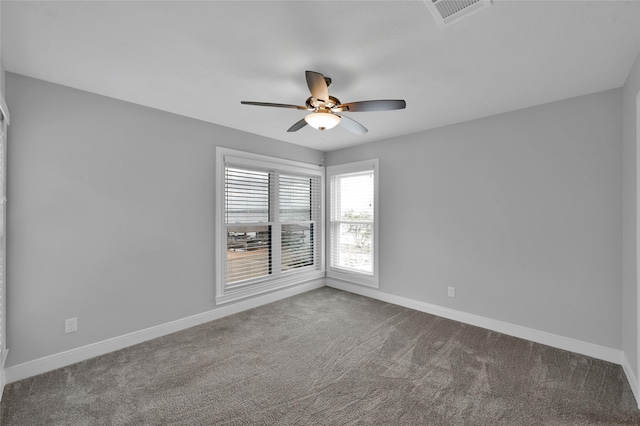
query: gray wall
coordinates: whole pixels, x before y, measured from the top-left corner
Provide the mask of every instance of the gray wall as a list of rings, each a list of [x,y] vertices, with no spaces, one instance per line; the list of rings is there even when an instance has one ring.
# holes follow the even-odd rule
[[[6,93],[5,88],[5,71],[2,60],[2,51],[1,46],[2,48],[1,36],[2,32],[0,27],[0,93],[4,94]],[[1,15],[2,6],[0,3],[0,17]],[[1,18],[0,21],[1,23]]]
[[[623,244],[623,350],[635,377],[638,378],[638,316],[637,273],[637,250],[636,225],[637,217],[636,212],[637,204],[637,159],[636,155],[637,141],[636,133],[637,125],[636,97],[640,89],[640,56],[636,61],[623,88]]]
[[[215,146],[224,146],[318,164],[322,153],[14,74],[7,73],[7,99],[13,116],[9,137],[8,325],[9,366],[214,309],[214,204]],[[381,172],[381,240],[380,275],[381,291],[614,348],[622,348],[622,88],[326,154],[327,165],[379,157]],[[63,320],[78,316],[79,333],[63,335]],[[457,287],[456,299],[446,297],[446,286]]]
[[[3,96],[3,98],[6,93],[5,78],[5,70],[2,61],[1,56],[0,58],[0,94],[1,92]]]
[[[622,89],[617,89],[379,142],[327,153],[324,163],[332,165],[372,158],[380,158],[380,291],[617,349],[621,349],[622,251]],[[447,286],[456,286],[456,298],[447,298]]]
[[[316,164],[323,158],[321,152],[285,143],[13,74],[7,73],[7,101],[10,106],[12,122],[9,131],[8,202],[8,322],[9,366],[214,309],[214,201],[215,147],[222,146]],[[64,318],[78,317],[79,332],[64,335]]]

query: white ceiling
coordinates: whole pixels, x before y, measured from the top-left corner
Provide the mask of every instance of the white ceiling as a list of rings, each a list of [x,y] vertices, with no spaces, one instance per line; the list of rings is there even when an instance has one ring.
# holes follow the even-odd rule
[[[438,26],[422,1],[130,1],[126,2],[76,1],[1,1],[1,52],[5,70],[273,138],[327,151],[622,86],[639,50],[640,1],[493,1],[493,6],[443,30]],[[322,132],[307,126],[294,134],[285,131],[305,115],[304,111],[240,105],[241,99],[302,105],[309,95],[303,71],[316,70],[334,79],[329,92],[344,102],[374,99],[406,99],[407,109],[387,112],[358,112],[348,114],[370,130],[365,136],[357,136],[340,127]]]

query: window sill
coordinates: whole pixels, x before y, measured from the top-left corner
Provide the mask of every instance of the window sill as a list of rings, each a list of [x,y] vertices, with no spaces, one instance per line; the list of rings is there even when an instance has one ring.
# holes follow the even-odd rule
[[[269,292],[304,283],[315,279],[324,278],[325,274],[324,271],[309,271],[311,272],[293,274],[275,279],[271,280],[266,280],[261,283],[257,283],[246,288],[240,288],[236,290],[231,290],[227,291],[223,294],[216,295],[216,305],[220,305],[241,300]]]

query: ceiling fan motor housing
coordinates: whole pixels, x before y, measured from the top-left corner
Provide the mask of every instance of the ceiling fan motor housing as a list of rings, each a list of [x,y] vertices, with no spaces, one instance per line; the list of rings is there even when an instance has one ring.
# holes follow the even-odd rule
[[[307,99],[305,103],[307,107],[316,111],[321,110],[326,110],[328,111],[337,106],[341,104],[340,100],[335,97],[329,96],[329,101],[324,101],[316,99],[312,96]]]

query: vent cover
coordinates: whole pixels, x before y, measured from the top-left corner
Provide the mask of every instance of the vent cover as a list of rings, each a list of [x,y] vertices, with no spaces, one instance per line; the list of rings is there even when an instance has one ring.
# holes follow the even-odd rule
[[[488,7],[491,6],[491,0],[423,0],[427,7],[441,27],[446,27],[470,15]]]

